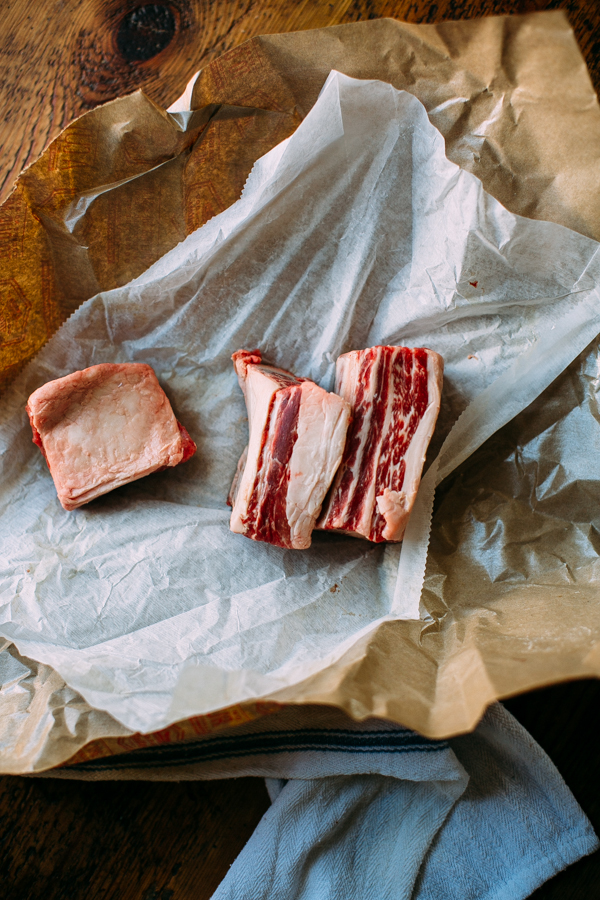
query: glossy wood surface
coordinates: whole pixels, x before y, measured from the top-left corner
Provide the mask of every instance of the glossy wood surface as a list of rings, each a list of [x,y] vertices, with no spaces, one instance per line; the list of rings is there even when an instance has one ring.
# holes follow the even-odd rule
[[[252,35],[311,28],[388,16],[418,23],[550,9],[566,9],[597,88],[600,84],[600,4],[595,0],[354,0],[170,0],[140,8],[139,0],[0,0],[0,199],[6,198],[16,177],[70,121],[91,107],[141,87],[161,105],[174,101],[196,69]],[[254,779],[203,784],[87,783],[0,777],[0,896],[6,900],[203,900],[209,898],[269,804],[263,783]],[[507,705],[553,759],[596,828],[600,831],[600,790],[595,733],[600,687],[596,681],[556,686],[508,701]],[[533,894],[535,900],[593,900],[600,897],[600,853],[572,866]]]

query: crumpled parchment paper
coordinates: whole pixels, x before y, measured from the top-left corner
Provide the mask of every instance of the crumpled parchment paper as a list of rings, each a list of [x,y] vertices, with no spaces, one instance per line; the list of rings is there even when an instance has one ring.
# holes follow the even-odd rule
[[[460,688],[478,668],[476,643],[468,648],[472,658],[451,651],[453,622],[445,623],[449,552],[447,546],[425,566],[433,487],[514,416],[530,405],[584,350],[600,330],[599,273],[596,242],[559,225],[516,217],[483,191],[479,180],[446,159],[443,140],[417,99],[382,82],[360,82],[332,72],[319,99],[295,133],[256,163],[240,200],[190,236],[129,285],[97,296],[76,311],[7,393],[0,413],[2,449],[0,631],[23,655],[52,666],[89,703],[132,730],[151,731],[180,719],[258,698],[339,703],[357,715],[385,714],[434,735],[468,727],[482,695],[464,698]],[[247,434],[244,405],[229,359],[235,348],[259,346],[271,360],[331,388],[336,356],[348,350],[378,343],[425,345],[443,354],[446,364],[443,408],[431,453],[434,458],[404,544],[381,547],[343,537],[316,535],[310,551],[285,551],[230,534],[224,500]],[[44,460],[33,445],[23,407],[29,393],[45,381],[98,362],[131,360],[151,363],[199,451],[188,464],[134,483],[69,515],[60,508]],[[511,552],[502,525],[486,531],[484,554],[472,547],[473,561]],[[432,653],[424,642],[441,634],[445,627],[451,632],[433,667],[449,662],[443,679],[432,679]],[[506,567],[508,584],[528,582],[519,553]],[[577,555],[567,572],[578,568],[580,548],[565,538],[562,555]],[[423,576],[426,624],[398,620],[418,615]],[[389,664],[385,689],[377,657]],[[536,554],[536,542],[525,536],[529,556]]]

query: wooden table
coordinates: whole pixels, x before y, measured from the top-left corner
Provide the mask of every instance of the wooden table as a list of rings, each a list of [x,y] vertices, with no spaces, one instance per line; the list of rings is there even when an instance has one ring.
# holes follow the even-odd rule
[[[49,141],[72,119],[96,105],[140,87],[159,103],[170,105],[199,67],[254,34],[304,29],[387,16],[418,23],[559,8],[567,10],[597,89],[600,85],[600,5],[597,0],[386,0],[173,0],[142,6],[139,0],[2,0],[3,25],[0,29],[0,95],[3,123],[0,133],[0,200],[4,199],[22,168],[37,158]],[[199,900],[209,898],[269,804],[264,784],[258,779],[205,783],[87,783],[0,777],[0,896],[5,900]],[[600,781],[596,768],[595,722],[600,698],[600,682],[581,682],[557,686],[509,700],[506,704],[553,759],[596,828],[600,832]],[[593,900],[600,897],[600,853],[571,866],[532,895],[537,900]]]

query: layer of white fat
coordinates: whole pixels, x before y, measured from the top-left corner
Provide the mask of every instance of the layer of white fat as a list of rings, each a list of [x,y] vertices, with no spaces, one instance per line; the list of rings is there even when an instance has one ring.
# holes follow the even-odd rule
[[[281,386],[279,382],[269,376],[267,367],[251,365],[247,369],[247,376],[242,386],[246,402],[249,424],[249,439],[246,462],[241,478],[239,478],[235,500],[230,520],[230,529],[234,532],[244,534],[246,530],[244,523],[258,470],[258,464],[265,430],[268,426],[269,413],[273,396]]]
[[[232,482],[227,500],[228,504],[233,508],[238,492],[240,481],[243,474],[247,459],[248,451],[248,446],[246,446],[239,459],[234,477]]]
[[[306,381],[301,384],[302,393],[297,426],[297,436],[290,461],[290,474],[286,502],[286,516],[289,522],[292,547],[298,549],[305,549],[310,546],[312,532],[324,499],[342,459],[351,410],[350,403],[335,394],[329,393],[314,383]]]
[[[404,456],[405,472],[402,491],[398,492],[385,489],[383,494],[376,498],[377,506],[386,523],[382,536],[385,541],[398,541],[402,540],[411,511],[415,501],[423,470],[427,449],[433,433],[439,412],[443,377],[443,361],[441,356],[433,351],[427,350],[427,380],[428,404]]]

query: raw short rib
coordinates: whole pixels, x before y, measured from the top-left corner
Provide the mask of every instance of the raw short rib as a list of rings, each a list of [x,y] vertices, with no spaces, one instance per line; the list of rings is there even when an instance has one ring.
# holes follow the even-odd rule
[[[113,489],[151,473],[184,462],[196,452],[196,445],[183,426],[178,423],[152,368],[144,364],[100,364],[49,382],[34,392],[29,398],[27,405],[34,441],[41,449],[52,475],[60,502],[66,510],[72,510]]]
[[[233,356],[234,367],[246,401],[250,430],[249,443],[239,463],[228,501],[233,506],[230,523],[231,530],[258,541],[265,541],[284,548],[304,549],[310,546],[312,532],[324,498],[342,458],[350,412],[349,404],[338,396],[327,392],[309,380],[296,377],[289,372],[263,363],[260,352],[239,350]]]
[[[352,423],[349,429],[343,459],[317,525],[318,529],[338,531],[377,542],[402,540],[419,485],[426,453],[438,416],[443,375],[443,361],[440,355],[430,350],[398,347],[375,347],[345,354],[338,358],[336,366],[336,392],[351,404]]]

